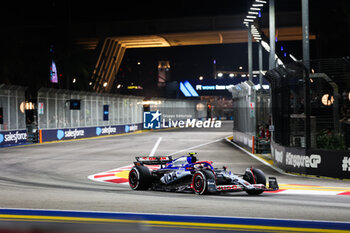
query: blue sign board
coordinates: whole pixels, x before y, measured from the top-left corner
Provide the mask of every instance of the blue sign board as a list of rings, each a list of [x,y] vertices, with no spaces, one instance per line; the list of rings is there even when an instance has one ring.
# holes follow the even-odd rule
[[[91,137],[118,134],[134,132],[142,129],[142,124],[130,124],[128,125],[114,125],[106,126],[92,127],[72,128],[58,129],[54,129],[42,130],[42,139],[41,137],[42,142],[53,141],[69,140],[76,139]]]
[[[27,134],[26,130],[14,130],[12,131],[0,131],[0,146],[7,146],[14,145],[25,144],[27,141]]]
[[[183,94],[187,97],[206,96],[231,96],[231,94],[228,90],[230,86],[236,85],[242,82],[249,80],[249,77],[235,77],[233,78],[210,79],[199,80],[197,79],[188,80],[190,81],[180,82],[180,89]],[[252,81],[255,85],[259,83],[259,77],[252,77]],[[263,85],[269,85],[268,81],[263,78]]]

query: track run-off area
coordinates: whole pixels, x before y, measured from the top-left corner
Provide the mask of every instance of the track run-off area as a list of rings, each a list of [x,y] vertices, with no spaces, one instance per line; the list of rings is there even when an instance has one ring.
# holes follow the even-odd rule
[[[253,231],[258,232],[350,232],[350,181],[293,176],[280,173],[249,156],[224,139],[231,134],[232,122],[224,122],[221,129],[179,129],[152,131],[134,134],[52,143],[0,148],[0,226],[19,226],[19,222],[27,226],[35,223],[38,228],[44,224],[65,224],[71,228],[78,224],[80,229],[100,229],[102,223],[106,224],[105,232],[116,229],[114,224],[118,224],[122,232],[142,231],[164,232],[164,226],[168,232],[176,232],[194,229],[202,231],[231,230],[237,232]],[[266,176],[276,176],[281,189],[276,192],[266,192],[258,196],[250,196],[243,192],[201,196],[195,194],[147,191],[134,191],[130,189],[127,182],[128,172],[136,156],[148,156],[151,152],[156,156],[170,155],[175,157],[184,155],[188,152],[197,152],[198,159],[214,161],[214,167],[226,166],[235,173],[243,174],[245,169],[252,166],[263,170]],[[153,147],[158,143],[155,151]],[[66,229],[60,225],[61,229]]]

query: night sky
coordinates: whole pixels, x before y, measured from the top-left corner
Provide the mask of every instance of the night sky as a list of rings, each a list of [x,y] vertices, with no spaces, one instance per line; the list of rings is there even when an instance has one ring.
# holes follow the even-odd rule
[[[88,90],[88,84],[98,53],[94,51],[83,50],[74,42],[81,36],[71,29],[76,25],[88,25],[98,22],[117,22],[121,20],[139,20],[201,16],[208,16],[238,14],[245,14],[251,2],[247,0],[221,1],[186,1],[182,0],[170,2],[158,1],[123,1],[123,5],[117,5],[119,1],[59,1],[50,0],[46,1],[7,1],[1,4],[0,13],[2,33],[1,40],[0,71],[0,83],[4,83],[27,86],[34,91],[43,86],[52,87],[49,83],[49,69],[51,58],[55,59],[63,81],[56,87],[83,90]],[[157,61],[162,60],[169,60],[172,66],[171,73],[171,80],[179,80],[195,78],[202,76],[210,78],[213,73],[213,60],[216,58],[218,69],[235,70],[241,65],[247,71],[247,44],[232,44],[228,45],[215,45],[146,49],[128,49],[121,66],[123,72],[118,75],[136,82],[147,83],[155,82]],[[349,38],[350,34],[350,1],[346,0],[325,1],[315,0],[310,0],[310,30],[320,38],[311,43],[311,59],[350,56]],[[283,11],[287,12],[300,11],[301,5],[301,0],[276,1],[276,11]],[[297,58],[301,58],[301,41],[294,42],[277,42],[277,49],[282,45],[289,52],[293,52]],[[72,85],[69,81],[74,77],[79,77],[78,83]],[[257,56],[255,56],[254,69],[257,69]],[[137,61],[141,61],[141,66],[136,66]],[[263,69],[267,68],[266,58]],[[49,53],[51,46],[54,53]]]

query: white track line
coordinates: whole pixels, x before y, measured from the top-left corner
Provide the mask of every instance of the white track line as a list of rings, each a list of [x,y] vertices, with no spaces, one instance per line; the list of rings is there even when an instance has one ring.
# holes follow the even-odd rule
[[[158,139],[153,148],[150,154],[149,153],[149,157],[153,157],[159,145],[161,140],[162,140],[162,137],[158,138]]]

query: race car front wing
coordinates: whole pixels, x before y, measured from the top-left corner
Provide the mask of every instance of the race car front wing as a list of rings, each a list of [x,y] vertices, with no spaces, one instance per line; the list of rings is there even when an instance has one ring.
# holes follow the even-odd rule
[[[269,177],[269,183],[268,187],[262,184],[257,184],[243,185],[237,184],[231,185],[216,185],[209,181],[208,182],[208,187],[209,191],[214,191],[216,188],[216,191],[221,192],[232,192],[250,190],[254,190],[271,191],[275,191],[279,189],[278,182],[277,184],[277,179],[274,177]],[[215,185],[215,189],[214,187]]]

